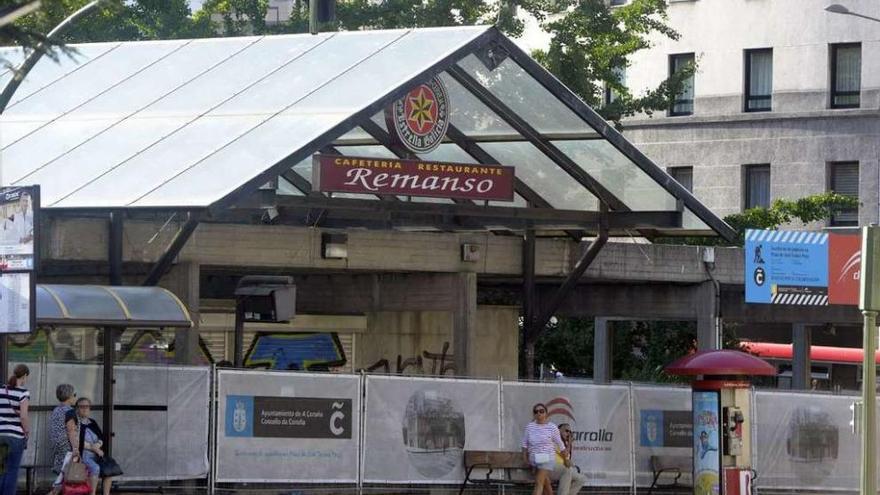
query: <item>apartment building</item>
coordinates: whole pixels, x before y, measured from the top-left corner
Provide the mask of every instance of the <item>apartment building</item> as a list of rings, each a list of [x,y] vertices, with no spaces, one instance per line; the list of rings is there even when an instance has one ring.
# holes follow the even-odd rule
[[[679,41],[657,36],[653,47],[637,53],[621,75],[634,94],[655,86],[673,72],[695,61],[697,72],[668,113],[634,117],[625,121],[625,135],[721,217],[754,206],[767,206],[775,198],[797,198],[830,190],[860,198],[859,210],[839,214],[829,221],[829,227],[851,227],[878,221],[878,190],[880,186],[880,112],[880,3],[873,0],[837,0],[850,11],[865,17],[826,11],[835,0],[669,0],[669,24],[681,34]]]

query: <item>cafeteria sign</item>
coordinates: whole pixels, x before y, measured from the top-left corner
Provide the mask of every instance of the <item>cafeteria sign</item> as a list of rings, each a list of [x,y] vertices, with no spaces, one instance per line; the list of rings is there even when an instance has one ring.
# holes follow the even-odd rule
[[[452,163],[318,154],[313,157],[313,186],[316,191],[387,195],[395,195],[477,200],[514,201],[514,168],[508,166]]]
[[[821,232],[760,230],[747,230],[745,237],[745,267],[746,303],[759,303],[795,305],[857,305],[859,292],[860,256],[860,238],[854,235],[830,234]]]

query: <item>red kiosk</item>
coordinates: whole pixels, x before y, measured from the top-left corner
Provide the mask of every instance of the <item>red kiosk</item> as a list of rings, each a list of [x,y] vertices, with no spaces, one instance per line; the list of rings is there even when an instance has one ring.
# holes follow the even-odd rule
[[[729,350],[699,351],[675,361],[665,368],[666,372],[675,375],[696,377],[692,385],[693,429],[693,482],[695,495],[751,495],[751,483],[756,474],[750,464],[751,394],[749,376],[776,375],[776,369],[764,360],[739,351]]]

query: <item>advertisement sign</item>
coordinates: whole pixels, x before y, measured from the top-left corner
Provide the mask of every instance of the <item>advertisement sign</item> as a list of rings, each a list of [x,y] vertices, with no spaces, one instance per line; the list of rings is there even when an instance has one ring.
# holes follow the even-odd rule
[[[349,375],[327,375],[258,371],[224,370],[218,373],[219,388],[218,417],[217,462],[217,481],[222,482],[281,482],[356,483],[358,478],[359,446],[360,377]]]
[[[508,166],[452,163],[397,159],[316,154],[313,159],[313,187],[315,191],[410,196],[479,200],[514,201],[514,168]]]
[[[747,230],[745,238],[745,263],[746,303],[759,303],[807,305],[828,305],[828,234],[817,232]]]
[[[0,271],[19,270],[33,270],[36,250],[35,243],[38,224],[35,214],[39,211],[39,189],[37,185],[33,187],[8,187],[0,188]]]
[[[540,402],[547,406],[549,420],[558,425],[565,423],[570,424],[573,435],[572,461],[587,478],[587,486],[630,486],[632,482],[631,461],[631,416],[628,387],[611,385],[602,386],[566,384],[503,383],[502,387],[503,421],[503,450],[520,451],[524,428],[533,419],[532,410],[533,405]]]
[[[465,450],[498,450],[500,445],[499,405],[498,401],[499,385],[498,381],[465,380],[380,376],[368,376],[366,382],[366,405],[364,425],[363,481],[369,483],[458,484],[464,479],[463,456]]]
[[[426,83],[420,85],[392,104],[385,111],[386,124],[394,141],[404,146],[415,153],[427,153],[437,148],[445,137],[450,121],[450,101],[446,87],[439,77],[435,77]]]
[[[36,323],[35,286],[32,274],[28,272],[1,272],[0,277],[0,334],[23,333],[31,332],[35,329]]]
[[[855,306],[859,304],[861,261],[861,237],[857,235],[842,235],[830,234],[829,239],[829,304],[851,305]]]
[[[718,391],[694,391],[693,392],[693,436],[694,470],[694,495],[720,495],[720,457],[719,450],[721,444],[719,422],[720,399]]]

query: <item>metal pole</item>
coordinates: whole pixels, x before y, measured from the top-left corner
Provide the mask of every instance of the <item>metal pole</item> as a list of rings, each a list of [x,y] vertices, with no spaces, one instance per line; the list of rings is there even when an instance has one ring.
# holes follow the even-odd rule
[[[861,446],[860,495],[876,495],[876,480],[877,474],[875,469],[876,461],[876,371],[875,353],[877,346],[877,327],[876,322],[877,312],[866,310],[862,312],[864,316],[863,339],[863,373],[862,386],[863,413],[861,418],[862,438]]]
[[[318,0],[309,0],[309,24],[310,34],[314,35],[318,34],[319,30],[318,23]]]
[[[112,455],[113,431],[113,415],[114,385],[115,381],[113,376],[115,356],[115,345],[117,332],[115,328],[111,327],[104,327],[103,370],[103,428],[105,439],[105,444],[103,449],[107,456]]]
[[[243,302],[241,297],[237,297],[236,300],[235,315],[234,338],[234,364],[235,368],[243,368],[243,343],[244,309]]]

